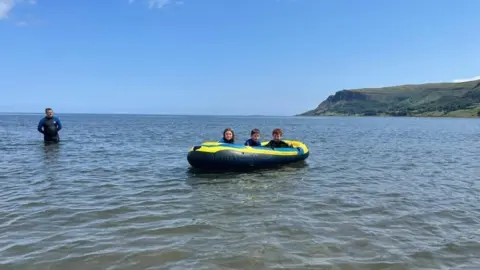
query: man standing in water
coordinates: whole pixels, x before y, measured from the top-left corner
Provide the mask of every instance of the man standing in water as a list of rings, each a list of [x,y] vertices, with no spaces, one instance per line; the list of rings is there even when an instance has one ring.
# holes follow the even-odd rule
[[[45,111],[46,116],[39,121],[37,129],[40,133],[44,134],[44,141],[46,142],[50,142],[57,143],[60,141],[58,131],[62,130],[62,125],[58,117],[53,116],[53,110],[50,108],[46,108]]]

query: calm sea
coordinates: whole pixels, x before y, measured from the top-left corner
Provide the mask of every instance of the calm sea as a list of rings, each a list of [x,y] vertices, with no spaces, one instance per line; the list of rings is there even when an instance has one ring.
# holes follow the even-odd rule
[[[64,125],[60,145],[44,146],[36,127],[41,115],[1,115],[0,123],[0,269],[64,270],[125,269],[455,269],[480,269],[480,119],[381,118],[342,118],[162,116],[96,115],[59,115]],[[268,139],[273,128],[282,127],[286,138],[304,141],[312,151],[305,165],[248,173],[202,174],[191,172],[185,156],[190,146],[208,140],[219,140],[224,127],[233,127],[241,141],[247,139],[252,128],[260,128]]]

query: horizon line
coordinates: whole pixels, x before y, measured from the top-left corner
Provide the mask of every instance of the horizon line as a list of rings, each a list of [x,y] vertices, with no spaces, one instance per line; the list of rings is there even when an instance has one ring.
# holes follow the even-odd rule
[[[292,117],[297,115],[279,115],[257,114],[188,114],[155,113],[131,113],[111,112],[105,113],[97,112],[99,113],[76,112],[63,112],[59,115],[135,115],[144,116],[142,115],[149,116],[231,116],[238,117],[236,116],[247,117],[254,117],[258,116],[265,117]],[[43,115],[46,113],[40,112],[4,112],[0,111],[0,115]]]

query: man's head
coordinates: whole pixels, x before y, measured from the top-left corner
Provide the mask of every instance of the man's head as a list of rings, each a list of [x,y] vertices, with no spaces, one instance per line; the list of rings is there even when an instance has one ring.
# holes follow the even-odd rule
[[[256,128],[252,130],[251,133],[251,139],[254,141],[258,141],[261,135],[260,132],[260,130]]]
[[[46,108],[45,111],[46,117],[50,118],[53,117],[54,112],[53,111],[51,108]]]

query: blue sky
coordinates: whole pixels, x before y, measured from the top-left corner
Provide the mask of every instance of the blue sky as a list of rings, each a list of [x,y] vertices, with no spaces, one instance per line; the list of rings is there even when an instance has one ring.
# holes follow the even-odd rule
[[[342,89],[457,80],[480,76],[480,0],[451,1],[435,0],[217,0],[150,1],[146,0],[67,0],[0,0],[0,112],[42,112],[45,107],[53,107],[56,112],[210,114],[247,114],[292,115],[314,108],[329,95]]]

